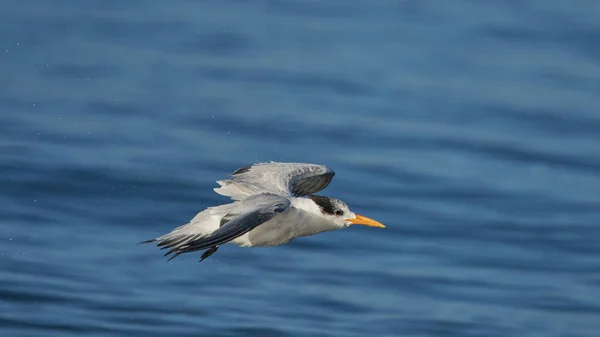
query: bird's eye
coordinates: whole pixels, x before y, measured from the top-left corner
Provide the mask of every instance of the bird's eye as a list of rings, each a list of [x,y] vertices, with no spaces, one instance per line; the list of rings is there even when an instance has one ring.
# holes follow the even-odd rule
[[[345,213],[341,210],[336,210],[335,212],[335,216],[336,215],[340,216],[344,214]]]

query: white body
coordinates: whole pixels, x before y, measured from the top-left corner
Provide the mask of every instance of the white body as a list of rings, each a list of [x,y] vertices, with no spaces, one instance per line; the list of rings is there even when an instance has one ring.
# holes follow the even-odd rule
[[[245,247],[270,246],[274,246],[288,243],[296,237],[300,237],[314,235],[321,232],[339,229],[340,226],[320,216],[320,212],[318,206],[308,198],[290,198],[291,206],[276,217],[229,242]],[[206,236],[219,229],[221,220],[229,211],[237,206],[237,202],[219,206],[211,207],[197,214],[189,223],[179,227],[167,235],[191,235],[202,234]]]

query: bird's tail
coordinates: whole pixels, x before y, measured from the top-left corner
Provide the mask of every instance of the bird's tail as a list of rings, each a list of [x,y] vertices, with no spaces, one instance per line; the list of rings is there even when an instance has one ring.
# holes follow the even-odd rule
[[[199,232],[197,229],[200,223],[188,223],[181,226],[168,233],[158,237],[140,242],[137,244],[143,244],[156,242],[158,247],[162,250],[169,249],[164,256],[166,256],[175,253],[169,260],[169,261],[175,257],[183,253],[182,249],[187,244],[211,233],[208,232]]]
[[[199,239],[212,233],[220,227],[220,218],[226,215],[234,204],[227,204],[208,208],[197,214],[191,221],[176,228],[170,232],[152,239],[140,242],[137,244],[143,244],[156,242],[159,249],[170,249],[165,255],[175,254],[175,257],[183,252],[183,248],[192,241]]]

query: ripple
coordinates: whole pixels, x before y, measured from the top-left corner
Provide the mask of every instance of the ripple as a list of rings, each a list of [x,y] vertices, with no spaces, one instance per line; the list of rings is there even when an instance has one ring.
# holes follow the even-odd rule
[[[597,335],[600,291],[598,228],[600,188],[598,155],[600,124],[594,104],[598,65],[596,57],[598,24],[591,13],[561,1],[534,2],[437,4],[423,2],[371,3],[353,1],[336,3],[275,1],[259,2],[160,2],[68,1],[54,5],[38,0],[25,6],[16,2],[3,8],[0,116],[0,241],[0,324],[10,336],[199,336],[527,336]],[[321,162],[336,170],[336,178],[322,194],[339,197],[359,213],[380,220],[389,227],[381,231],[359,226],[298,239],[282,247],[244,248],[226,244],[210,259],[198,264],[199,254],[187,254],[167,263],[155,246],[135,243],[171,230],[208,206],[230,202],[212,190],[219,179],[250,163],[273,160]]]

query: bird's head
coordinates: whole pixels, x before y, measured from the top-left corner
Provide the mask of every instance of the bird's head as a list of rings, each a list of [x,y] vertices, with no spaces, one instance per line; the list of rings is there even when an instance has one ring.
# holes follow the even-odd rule
[[[359,225],[363,225],[375,227],[385,228],[384,225],[377,221],[355,213],[351,211],[346,203],[338,199],[324,196],[310,195],[309,198],[315,202],[319,207],[321,212],[324,217],[340,227],[340,228],[344,228],[354,224]]]

